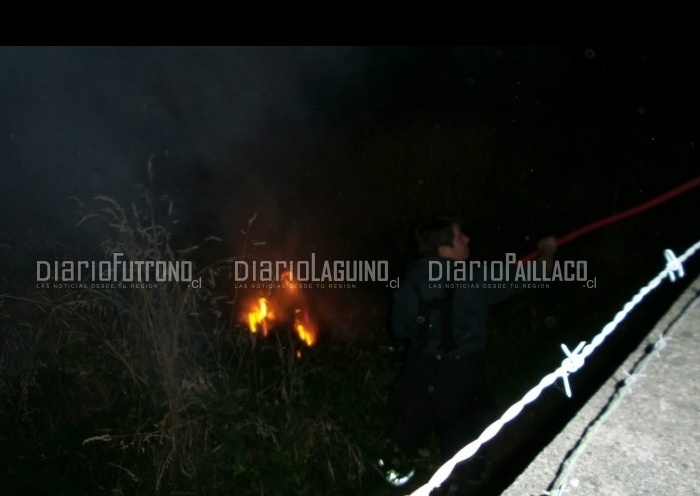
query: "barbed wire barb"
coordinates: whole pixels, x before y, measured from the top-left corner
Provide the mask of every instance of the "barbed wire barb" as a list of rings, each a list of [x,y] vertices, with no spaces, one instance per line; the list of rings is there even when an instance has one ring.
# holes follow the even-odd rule
[[[562,371],[561,377],[564,384],[565,390],[567,397],[571,398],[572,395],[570,385],[567,377],[578,370],[584,365],[585,361],[584,357],[580,354],[585,345],[585,341],[581,341],[572,353],[565,344],[561,344],[561,348],[567,356],[562,362],[561,367],[558,369]]]
[[[667,261],[667,267],[668,276],[671,282],[675,282],[676,278],[676,274],[681,279],[685,274],[683,266],[681,262],[675,255],[673,251],[669,249],[664,250],[664,255]]]
[[[420,487],[408,496],[429,496],[432,490],[442,485],[450,476],[456,465],[472,457],[482,445],[494,437],[506,423],[517,417],[526,405],[536,400],[544,389],[555,383],[558,378],[562,378],[567,395],[571,398],[571,391],[568,379],[569,374],[577,371],[582,367],[587,357],[610,335],[632,310],[639,303],[667,277],[674,283],[676,277],[683,277],[685,273],[682,263],[695,254],[700,248],[700,240],[693,245],[680,257],[676,257],[673,251],[669,249],[665,250],[666,267],[645,286],[640,289],[587,345],[584,340],[571,352],[566,345],[560,344],[561,348],[567,356],[562,362],[561,366],[551,373],[542,378],[538,384],[524,395],[521,399],[505,411],[501,417],[486,428],[476,440],[468,444],[440,467],[436,471],[426,484]],[[562,491],[565,484],[559,486]]]

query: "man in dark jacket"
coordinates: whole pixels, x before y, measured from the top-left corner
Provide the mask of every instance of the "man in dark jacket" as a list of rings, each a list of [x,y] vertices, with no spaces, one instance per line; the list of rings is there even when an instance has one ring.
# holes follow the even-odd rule
[[[394,413],[391,434],[393,441],[401,448],[422,448],[435,428],[442,457],[446,460],[479,435],[488,424],[489,408],[485,386],[484,353],[487,335],[486,318],[491,304],[505,299],[518,291],[517,285],[492,283],[483,278],[484,270],[469,271],[467,267],[469,255],[469,238],[462,230],[460,218],[451,216],[435,216],[417,225],[415,237],[422,258],[412,262],[394,295],[392,329],[395,336],[406,344],[405,362],[393,386],[389,403]],[[538,245],[541,258],[550,267],[556,247],[554,238],[544,238]]]

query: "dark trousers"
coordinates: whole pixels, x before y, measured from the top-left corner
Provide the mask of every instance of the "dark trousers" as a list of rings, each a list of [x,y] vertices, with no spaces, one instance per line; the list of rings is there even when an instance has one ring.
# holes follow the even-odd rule
[[[462,355],[454,354],[432,355],[420,350],[408,350],[404,365],[394,382],[389,398],[389,405],[393,412],[393,419],[390,431],[393,440],[400,448],[415,448],[425,446],[432,432],[436,432],[442,457],[447,460],[467,444],[479,436],[490,420],[490,407],[485,388],[484,358],[482,353]]]

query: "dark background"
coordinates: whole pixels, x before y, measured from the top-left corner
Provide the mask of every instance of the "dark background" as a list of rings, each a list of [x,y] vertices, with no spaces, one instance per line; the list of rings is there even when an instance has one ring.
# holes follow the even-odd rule
[[[564,47],[2,47],[0,61],[0,161],[2,168],[0,223],[4,232],[81,242],[86,250],[93,243],[92,234],[75,229],[75,207],[67,198],[106,194],[127,202],[134,198],[133,184],[145,181],[146,163],[153,156],[157,190],[171,195],[182,221],[182,234],[193,239],[208,234],[222,236],[234,247],[240,226],[258,211],[257,237],[270,245],[309,252],[309,246],[334,252],[366,250],[392,258],[398,248],[387,242],[417,216],[445,207],[466,211],[475,226],[474,246],[500,252],[531,248],[525,241],[547,233],[557,235],[646,200],[696,175],[697,81],[689,48],[580,46]],[[662,244],[690,230],[658,225]]]
[[[644,202],[698,175],[696,152],[698,103],[692,51],[688,47],[592,46],[547,47],[3,47],[0,59],[0,165],[0,231],[6,238],[0,265],[7,274],[33,273],[36,259],[60,256],[99,258],[99,234],[88,225],[75,227],[81,216],[70,196],[86,201],[96,195],[107,195],[126,205],[139,199],[135,184],[147,182],[146,163],[152,158],[156,196],[169,195],[180,223],[171,229],[181,247],[214,235],[224,242],[199,254],[198,265],[241,253],[248,219],[257,214],[248,242],[255,244],[248,256],[307,259],[312,251],[324,259],[389,259],[392,276],[399,276],[412,254],[408,234],[416,218],[443,209],[459,210],[468,217],[473,259],[503,259],[504,252],[529,253],[543,235],[560,236],[583,225]],[[661,266],[663,248],[682,250],[695,241],[694,218],[700,199],[697,190],[636,218],[594,233],[560,251],[561,258],[588,259],[592,271],[636,273],[642,281]],[[613,277],[601,284],[617,285]]]
[[[467,214],[473,259],[503,259],[505,252],[529,253],[542,236],[563,234],[651,199],[699,175],[696,55],[689,46],[579,46],[547,47],[501,46],[461,47],[0,47],[0,276],[30,285],[38,258],[101,259],[99,234],[88,224],[76,226],[81,216],[70,196],[86,200],[105,194],[126,205],[139,199],[135,184],[147,182],[146,163],[152,158],[156,196],[169,195],[180,223],[171,227],[176,245],[187,246],[211,235],[223,239],[195,255],[198,266],[242,253],[248,221],[255,213],[248,256],[306,260],[313,251],[322,259],[388,259],[392,276],[399,276],[412,255],[408,233],[413,222],[422,215],[449,208]],[[663,249],[672,248],[678,255],[698,239],[699,188],[638,216],[594,232],[559,249],[558,258],[588,261],[589,273],[597,278],[596,290],[569,287],[525,297],[493,317],[495,329],[529,328],[532,334],[502,332],[494,337],[493,380],[505,407],[539,379],[542,367],[560,363],[558,344],[590,340],[627,299],[664,267]],[[328,292],[313,297],[324,322],[323,339],[351,342],[385,333],[390,293],[384,286],[369,286],[357,290]],[[678,283],[650,303],[618,341],[597,376],[608,374],[647,331],[685,283]],[[686,281],[697,275],[698,263],[690,262]],[[586,399],[581,380],[578,399]]]

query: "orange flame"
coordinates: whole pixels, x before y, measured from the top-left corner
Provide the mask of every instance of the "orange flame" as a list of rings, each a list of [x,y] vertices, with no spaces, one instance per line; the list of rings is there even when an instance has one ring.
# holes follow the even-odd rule
[[[295,317],[294,328],[299,338],[308,346],[312,346],[316,343],[318,332],[314,324],[309,317],[307,312],[300,309],[295,309]]]
[[[258,297],[247,306],[245,313],[245,320],[251,333],[261,332],[263,336],[267,337],[271,329],[276,325],[291,325],[298,338],[307,346],[312,346],[318,341],[318,330],[317,326],[305,308],[305,300],[298,288],[290,285],[286,287],[284,291],[277,292],[268,298]],[[284,274],[282,278],[285,283],[288,275]]]
[[[253,333],[257,333],[260,329],[265,337],[268,335],[271,323],[274,319],[274,314],[269,309],[267,298],[261,297],[257,301],[257,305],[253,304],[249,310],[247,315],[247,319],[249,330]]]

